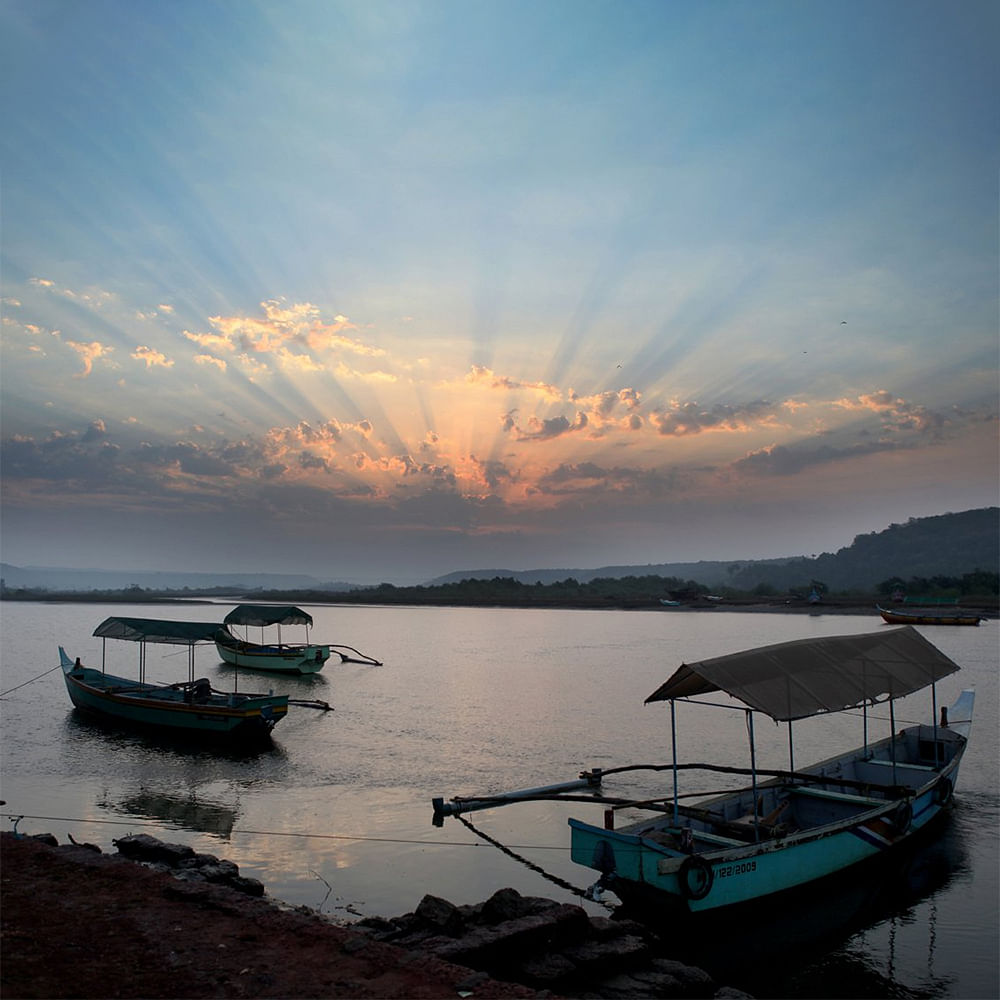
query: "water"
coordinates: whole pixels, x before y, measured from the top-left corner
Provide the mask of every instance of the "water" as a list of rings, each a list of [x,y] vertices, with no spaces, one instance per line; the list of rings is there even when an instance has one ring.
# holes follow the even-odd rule
[[[535,802],[471,814],[474,827],[514,851],[506,855],[453,817],[438,828],[431,823],[431,797],[495,792],[573,779],[582,768],[669,760],[669,709],[642,702],[681,662],[792,638],[883,629],[878,616],[351,607],[312,607],[314,640],[347,643],[385,662],[378,667],[330,662],[320,675],[301,679],[241,675],[240,686],[326,700],[336,707],[332,714],[294,707],[276,729],[273,749],[247,756],[185,749],[90,723],[72,711],[60,672],[53,671],[10,693],[1,701],[3,822],[23,830],[91,841],[113,851],[112,838],[143,831],[236,861],[243,873],[263,880],[272,896],[346,919],[409,912],[427,892],[461,903],[481,902],[501,886],[581,904],[571,887],[584,889],[597,875],[568,860],[568,815],[601,823],[602,807]],[[929,628],[922,631],[964,668],[938,685],[939,704],[950,704],[963,687],[977,687],[976,720],[956,795],[956,808],[940,839],[915,858],[906,884],[847,915],[853,900],[822,900],[815,914],[838,918],[788,947],[778,930],[727,939],[725,953],[704,958],[718,978],[765,996],[997,997],[998,985],[998,625],[977,628]],[[2,688],[6,692],[56,665],[58,644],[96,666],[102,647],[91,631],[108,614],[219,621],[231,606],[0,604]],[[742,714],[684,708],[677,713],[681,759],[744,765],[748,758]],[[840,716],[796,723],[796,762],[802,765],[860,742],[860,718]],[[784,767],[787,762],[787,728],[758,720],[759,766]],[[148,647],[147,675],[167,682],[186,678],[186,657],[167,647]],[[609,795],[656,794],[670,778],[640,773],[608,782]],[[924,692],[897,703],[897,724],[930,720],[930,695]],[[233,677],[210,649],[201,649],[196,672],[224,689]],[[109,670],[132,674],[138,647],[108,642]],[[873,723],[873,739],[887,733],[888,721]],[[705,777],[704,789],[720,788],[719,778]],[[768,951],[781,936],[779,958]]]

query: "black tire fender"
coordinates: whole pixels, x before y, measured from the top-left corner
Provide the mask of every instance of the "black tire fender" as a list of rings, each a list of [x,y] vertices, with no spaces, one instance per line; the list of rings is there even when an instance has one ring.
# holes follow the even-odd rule
[[[912,807],[908,801],[903,801],[896,807],[888,818],[899,834],[904,834],[909,830],[913,816]]]
[[[949,777],[944,776],[940,778],[934,787],[933,793],[934,801],[940,806],[944,807],[951,801],[953,794],[953,784]]]
[[[699,900],[705,898],[712,888],[714,877],[712,866],[702,857],[695,855],[686,857],[680,868],[678,874],[681,892],[686,899],[693,900]]]

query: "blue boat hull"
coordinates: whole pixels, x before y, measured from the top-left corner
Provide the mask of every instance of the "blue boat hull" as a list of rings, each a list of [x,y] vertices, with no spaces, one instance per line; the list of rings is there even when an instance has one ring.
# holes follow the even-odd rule
[[[276,723],[287,714],[288,696],[205,693],[205,687],[181,686],[176,687],[143,684],[88,668],[76,668],[60,648],[65,683],[70,700],[77,709],[113,721],[135,727],[165,730],[202,737],[209,736],[241,741],[267,739]]]
[[[720,836],[718,849],[689,854],[635,831],[642,823],[616,832],[570,818],[572,861],[602,872],[602,883],[627,903],[638,903],[646,909],[653,900],[666,910],[693,914],[720,911],[762,901],[853,869],[870,860],[885,856],[912,839],[949,807],[965,744],[941,770],[927,768],[927,781],[911,796],[897,801],[836,793],[806,786],[784,789],[789,800],[802,799],[803,810],[825,804],[853,812],[840,819],[757,842],[742,843]]]

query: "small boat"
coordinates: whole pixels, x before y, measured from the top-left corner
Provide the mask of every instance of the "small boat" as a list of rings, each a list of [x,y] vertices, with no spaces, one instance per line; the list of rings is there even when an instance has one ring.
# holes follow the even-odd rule
[[[223,626],[215,637],[217,650],[223,661],[236,667],[297,675],[312,674],[320,671],[333,652],[340,656],[342,662],[366,663],[372,665],[382,665],[378,661],[348,646],[336,644],[310,644],[308,631],[314,622],[310,614],[294,606],[242,604],[226,615]],[[305,643],[282,643],[281,638],[281,625],[305,625]],[[263,642],[263,628],[277,625],[277,641],[271,644]],[[262,628],[261,643],[249,641],[250,626]],[[230,630],[232,625],[243,626],[246,630],[245,638],[240,638]]]
[[[978,626],[983,619],[978,614],[951,614],[945,613],[939,614],[923,612],[907,612],[892,610],[888,610],[876,605],[877,609],[885,622],[894,625],[941,625],[964,626]]]
[[[223,737],[235,741],[266,740],[277,722],[286,716],[289,703],[288,695],[223,692],[213,689],[208,678],[194,678],[194,650],[196,645],[214,641],[221,625],[214,623],[109,617],[96,628],[93,634],[104,639],[101,669],[90,667],[70,658],[63,647],[59,646],[60,660],[68,693],[73,705],[83,711],[122,723],[199,736]],[[145,678],[146,646],[147,642],[187,646],[189,680],[171,684],[150,683]],[[105,672],[107,638],[139,642],[138,679],[123,678]]]
[[[490,797],[433,800],[436,818],[511,802],[542,798],[605,804],[603,827],[570,817],[572,861],[600,872],[593,896],[608,888],[637,912],[658,920],[698,914],[731,917],[747,908],[786,899],[802,889],[822,905],[821,879],[836,878],[864,863],[884,863],[950,806],[971,726],[974,692],[968,689],[938,718],[935,683],[960,668],[911,626],[883,632],[798,640],[682,665],[646,702],[668,701],[671,707],[672,763],[583,771],[577,781]],[[751,768],[678,763],[675,717],[677,704],[737,710],[746,716]],[[800,770],[795,768],[792,724],[795,720],[863,708],[863,745]],[[672,793],[640,801],[603,796],[598,788],[613,773],[644,770],[672,772]],[[756,761],[753,720],[759,712],[789,726],[789,760],[787,770],[760,769]],[[696,804],[683,804],[678,782],[681,772],[698,771],[744,776],[744,787],[703,796]],[[932,723],[895,730],[894,700],[930,686],[932,690]],[[889,737],[869,742],[868,706],[889,702]],[[654,814],[616,829],[615,813],[623,809]],[[720,691],[741,704],[691,700]],[[566,794],[582,788],[587,795]]]

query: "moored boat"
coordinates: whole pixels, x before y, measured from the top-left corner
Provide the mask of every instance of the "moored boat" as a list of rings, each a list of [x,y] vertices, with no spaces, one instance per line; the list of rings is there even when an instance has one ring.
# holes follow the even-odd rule
[[[215,637],[217,651],[224,662],[237,667],[279,673],[300,675],[316,673],[322,669],[332,652],[340,656],[341,662],[352,662],[382,665],[378,661],[359,652],[351,647],[338,644],[315,644],[309,642],[309,629],[313,624],[312,616],[301,609],[293,606],[241,604],[226,615],[223,626]],[[281,630],[282,625],[305,625],[305,643],[282,643]],[[263,628],[277,626],[277,640],[273,643],[263,642]],[[249,627],[258,627],[262,630],[260,643],[250,641]],[[230,626],[243,626],[246,631],[242,638],[232,632]]]
[[[106,644],[103,651],[101,669],[90,667],[70,658],[63,647],[59,646],[60,660],[68,693],[74,706],[83,711],[124,724],[200,737],[211,736],[240,742],[266,740],[274,727],[288,712],[289,697],[284,695],[216,691],[207,678],[194,678],[194,650],[197,645],[214,641],[220,626],[216,623],[109,617],[94,630],[94,636],[138,642],[139,646],[138,678],[126,678],[106,672]],[[157,643],[186,646],[188,655],[188,680],[171,684],[154,683],[146,680],[146,643]]]
[[[912,612],[884,609],[880,605],[875,606],[885,622],[894,625],[940,625],[963,626],[978,626],[983,619],[978,614],[952,613]]]
[[[799,640],[682,665],[646,702],[667,701],[671,705],[672,763],[585,771],[576,782],[490,797],[433,801],[438,817],[535,797],[601,803],[606,807],[603,826],[570,818],[572,861],[601,873],[592,891],[610,890],[635,909],[658,919],[679,915],[730,915],[820,884],[867,862],[885,864],[950,806],[971,726],[974,692],[966,691],[938,718],[936,683],[960,668],[912,627],[883,632]],[[675,714],[681,702],[701,710],[725,708],[745,713],[750,753],[750,768],[678,763]],[[799,719],[862,708],[863,738],[861,746],[802,769],[795,768],[792,724]],[[613,774],[644,769],[672,773],[672,791],[640,801],[604,796],[598,786]],[[786,771],[757,767],[753,720],[760,712],[789,726],[789,759]],[[699,771],[743,776],[744,787],[705,796],[691,806],[680,790],[680,774]],[[932,689],[931,723],[895,730],[894,700],[927,687]],[[868,739],[868,706],[889,703],[889,736],[873,742]],[[625,809],[651,816],[619,826],[615,815]],[[741,704],[705,702],[703,696],[721,692]],[[568,794],[583,787],[587,795]]]

